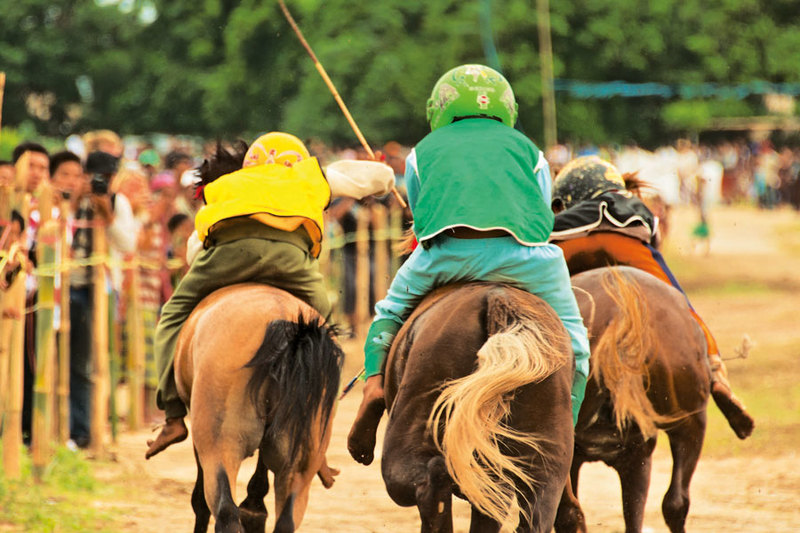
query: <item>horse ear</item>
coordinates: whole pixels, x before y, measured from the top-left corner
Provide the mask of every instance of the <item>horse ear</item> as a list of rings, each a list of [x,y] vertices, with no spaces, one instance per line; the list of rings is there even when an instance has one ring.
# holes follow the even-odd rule
[[[552,200],[551,204],[551,208],[554,214],[558,214],[559,213],[565,209],[565,207],[564,203],[562,199],[557,197]]]

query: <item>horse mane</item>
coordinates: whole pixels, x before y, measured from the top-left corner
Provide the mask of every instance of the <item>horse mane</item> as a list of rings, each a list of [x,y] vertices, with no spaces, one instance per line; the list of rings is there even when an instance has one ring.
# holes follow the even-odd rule
[[[638,177],[638,171],[630,172],[623,173],[622,177],[626,187],[626,190],[634,194],[641,199],[646,189],[656,190],[656,187],[650,183]]]
[[[215,151],[208,159],[205,159],[199,169],[200,178],[199,187],[207,185],[222,176],[241,169],[249,145],[244,140],[238,140],[233,142],[230,148],[226,148],[220,141],[217,141]]]

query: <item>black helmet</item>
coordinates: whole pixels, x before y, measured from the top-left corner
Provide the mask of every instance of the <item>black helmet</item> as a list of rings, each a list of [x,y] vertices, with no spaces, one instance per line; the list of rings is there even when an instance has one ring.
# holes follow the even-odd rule
[[[559,205],[565,208],[569,208],[582,201],[593,198],[606,191],[613,190],[626,189],[625,181],[616,167],[610,163],[596,156],[583,156],[571,161],[559,171],[553,183],[553,206]]]

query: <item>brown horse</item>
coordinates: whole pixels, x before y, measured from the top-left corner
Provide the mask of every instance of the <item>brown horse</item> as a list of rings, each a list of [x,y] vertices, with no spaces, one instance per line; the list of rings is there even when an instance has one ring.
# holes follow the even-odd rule
[[[573,441],[570,393],[574,366],[569,338],[555,313],[541,299],[522,291],[498,284],[475,283],[441,289],[426,298],[399,332],[386,364],[386,404],[390,410],[382,458],[382,474],[390,497],[401,506],[418,506],[424,532],[452,532],[451,494],[466,498],[472,505],[471,532],[522,531],[550,531],[571,460]]]
[[[671,532],[683,532],[689,506],[689,486],[701,452],[706,426],[706,408],[709,394],[710,372],[703,333],[690,313],[685,296],[667,284],[640,270],[628,267],[610,267],[589,270],[571,278],[591,342],[591,373],[576,429],[574,455],[570,478],[559,508],[556,524],[557,533],[586,531],[585,520],[576,497],[580,467],[585,462],[601,460],[617,471],[621,482],[623,514],[627,533],[641,532],[651,470],[651,460],[658,430],[666,431],[674,461],[671,482],[662,503],[663,516]]]
[[[307,505],[310,483],[323,464],[329,441],[335,398],[339,383],[343,354],[320,317],[314,310],[287,292],[262,284],[238,284],[216,291],[202,301],[183,327],[176,351],[175,376],[180,395],[190,409],[192,434],[198,471],[192,502],[196,517],[195,533],[206,531],[211,513],[215,518],[216,532],[264,531],[267,514],[263,499],[269,489],[267,470],[275,474],[276,495],[275,500],[276,532],[292,532],[301,522]],[[256,470],[248,486],[248,496],[239,508],[235,503],[236,478],[242,461],[259,450]]]

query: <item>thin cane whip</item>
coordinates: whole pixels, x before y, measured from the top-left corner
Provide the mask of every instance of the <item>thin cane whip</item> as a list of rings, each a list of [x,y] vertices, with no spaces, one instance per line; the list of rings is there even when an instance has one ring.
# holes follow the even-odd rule
[[[5,72],[0,71],[0,133],[2,130],[2,109],[4,92],[5,86],[6,76]]]
[[[283,0],[278,0],[281,10],[303,46],[313,61],[318,72],[334,97],[345,117],[362,145],[371,159],[375,161],[375,155],[363,135],[337,90],[327,73],[303,35],[285,4]],[[404,209],[408,206],[396,188],[392,186],[392,191],[399,203]]]

